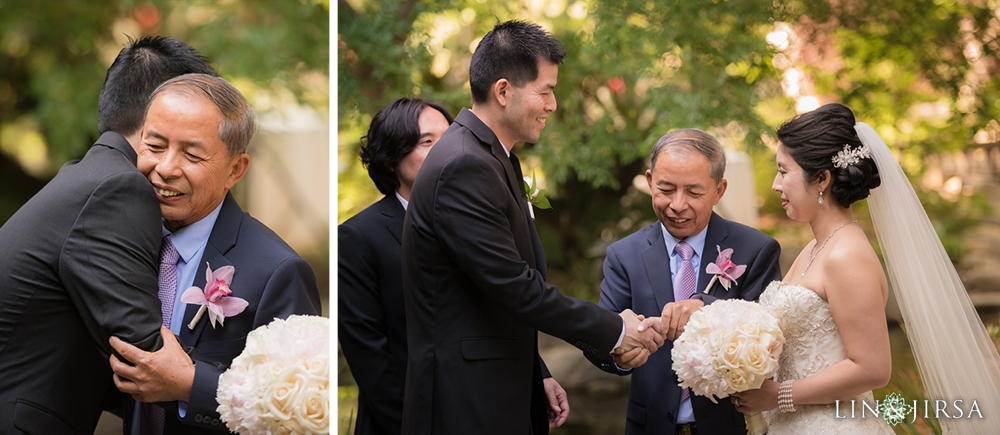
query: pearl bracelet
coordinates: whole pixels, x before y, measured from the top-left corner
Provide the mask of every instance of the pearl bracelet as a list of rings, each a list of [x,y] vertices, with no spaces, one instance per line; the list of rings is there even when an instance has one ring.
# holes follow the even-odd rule
[[[795,408],[792,398],[792,380],[786,380],[781,383],[778,394],[778,406],[779,412],[783,413],[794,412]]]

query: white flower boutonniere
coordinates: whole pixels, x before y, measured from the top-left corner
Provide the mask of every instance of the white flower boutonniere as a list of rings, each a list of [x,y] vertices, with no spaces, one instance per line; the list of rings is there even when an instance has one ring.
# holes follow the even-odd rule
[[[525,189],[527,196],[527,200],[529,207],[529,212],[532,219],[534,219],[533,207],[537,207],[541,209],[552,209],[549,201],[545,195],[545,189],[538,189],[536,185],[534,177],[524,176]]]

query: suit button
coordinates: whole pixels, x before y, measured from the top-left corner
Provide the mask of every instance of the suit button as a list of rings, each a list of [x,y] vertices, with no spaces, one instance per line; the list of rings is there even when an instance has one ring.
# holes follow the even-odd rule
[[[217,419],[212,419],[211,425],[216,426],[220,425],[220,420],[216,418]]]
[[[203,418],[202,419],[202,415],[198,414],[196,416],[195,414],[194,421],[197,423],[201,423]]]
[[[668,412],[667,416],[669,421],[673,422],[674,420],[675,422],[675,417],[673,413],[672,412]]]

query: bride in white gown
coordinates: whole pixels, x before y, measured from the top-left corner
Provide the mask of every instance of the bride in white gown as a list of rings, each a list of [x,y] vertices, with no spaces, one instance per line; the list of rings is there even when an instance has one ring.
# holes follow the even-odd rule
[[[769,434],[893,434],[892,430],[880,414],[871,390],[887,385],[891,372],[891,357],[884,309],[888,294],[888,282],[878,258],[850,210],[851,203],[872,195],[869,205],[892,284],[900,305],[929,399],[977,401],[980,410],[1000,410],[1000,359],[912,189],[885,143],[869,125],[855,122],[854,114],[844,105],[830,104],[795,117],[776,130],[781,143],[777,155],[778,173],[771,188],[781,194],[782,205],[791,219],[809,223],[815,238],[799,255],[782,281],[770,284],[759,300],[778,320],[786,340],[775,381],[766,381],[760,389],[734,394],[732,400],[740,412],[764,411]],[[1000,415],[984,415],[982,419],[940,420],[945,433],[1000,433]]]

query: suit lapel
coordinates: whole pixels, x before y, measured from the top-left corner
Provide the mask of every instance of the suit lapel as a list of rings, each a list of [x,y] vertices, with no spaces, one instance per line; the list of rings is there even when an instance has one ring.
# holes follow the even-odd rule
[[[724,250],[730,247],[725,244],[728,235],[728,231],[726,221],[713,212],[708,228],[704,248],[702,254],[700,270],[698,282],[699,287],[698,292],[704,293],[705,288],[714,276],[706,271],[708,264],[715,261],[720,250]],[[712,287],[709,292],[710,296],[723,297],[728,293],[718,280],[712,285]],[[721,296],[716,293],[722,292]],[[733,291],[731,286],[730,291]]]
[[[233,264],[224,256],[236,243],[243,212],[233,197],[229,192],[225,199],[204,251],[194,280],[193,285],[204,290],[206,282],[206,266],[211,265],[212,270]],[[207,314],[203,315],[193,330],[187,327],[200,308],[200,305],[188,304],[185,310],[184,319],[180,336],[182,343],[189,346],[196,346],[209,321]],[[233,296],[239,296],[238,289],[233,289]]]
[[[529,233],[536,233],[527,208],[527,199],[523,192],[523,179],[519,179],[510,158],[493,131],[472,112],[463,108],[454,121],[474,134],[479,141],[500,164],[504,173],[499,175],[505,180],[509,191],[514,198],[521,215],[525,219]],[[521,252],[529,266],[533,266],[545,275],[544,267],[539,267],[534,252],[536,248],[532,236],[537,238],[537,234],[529,234],[525,250],[528,252]],[[515,238],[519,237],[515,232]],[[540,248],[540,240],[537,246]]]
[[[405,217],[405,211],[398,199],[393,195],[387,195],[380,203],[381,213],[389,219],[386,224],[386,228],[401,245],[401,240],[403,225]]]
[[[474,134],[484,146],[488,148],[490,152],[499,162],[503,168],[505,174],[500,174],[507,182],[509,190],[515,199],[522,213],[527,217],[526,202],[526,198],[521,198],[521,190],[517,182],[523,183],[523,180],[517,180],[517,177],[507,153],[496,136],[489,127],[484,124],[477,116],[467,109],[463,108],[455,120],[455,122],[465,127]]]
[[[523,179],[519,180],[510,159],[507,155],[503,147],[498,140],[492,144],[492,153],[500,162],[504,169],[508,187],[516,201],[521,213],[527,217],[529,215],[527,211],[526,197],[521,194],[521,188],[523,184]],[[522,183],[520,186],[518,183]]]
[[[547,266],[542,246],[535,226],[532,220],[529,217],[528,222],[531,235],[533,252],[535,259],[535,268],[541,275],[544,280],[547,276]]]
[[[647,276],[657,306],[662,307],[670,302],[674,302],[673,288],[672,286],[669,255],[666,251],[660,226],[662,224],[656,223],[650,227],[651,230],[647,240],[650,246],[644,251],[642,255]]]

